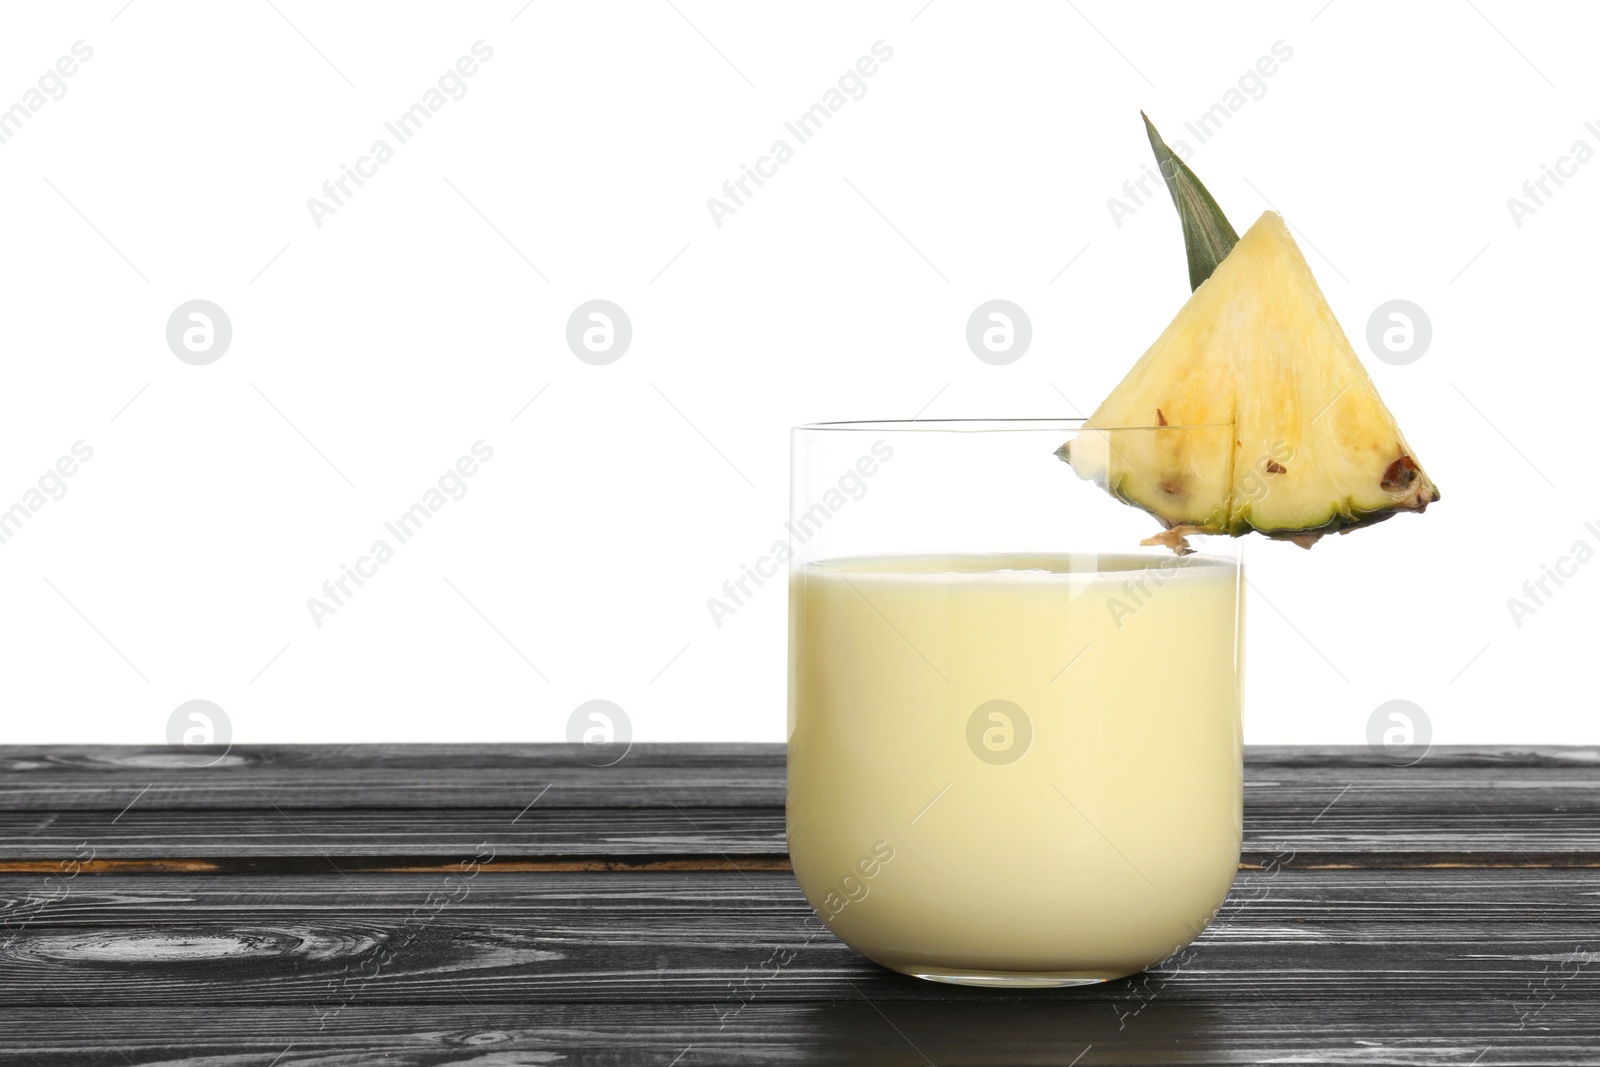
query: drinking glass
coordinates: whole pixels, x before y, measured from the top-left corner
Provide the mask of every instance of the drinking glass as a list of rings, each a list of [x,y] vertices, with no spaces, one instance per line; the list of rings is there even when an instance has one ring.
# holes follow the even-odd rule
[[[1107,494],[1108,479],[1083,479],[1057,454],[1063,445],[1106,460],[1113,488],[1128,490],[1139,457],[1160,456],[1171,493],[1226,484],[1230,472],[1199,469],[1203,456],[1228,456],[1229,426],[1169,426],[1087,429],[1077,420],[836,422],[796,427],[792,440],[787,834],[792,866],[805,896],[831,930],[851,947],[886,967],[925,979],[970,985],[1065,986],[1107,981],[1154,965],[1194,939],[1220,908],[1238,867],[1242,826],[1241,689],[1242,568],[1236,539],[1194,536],[1191,554],[1139,543],[1162,528],[1156,518]]]

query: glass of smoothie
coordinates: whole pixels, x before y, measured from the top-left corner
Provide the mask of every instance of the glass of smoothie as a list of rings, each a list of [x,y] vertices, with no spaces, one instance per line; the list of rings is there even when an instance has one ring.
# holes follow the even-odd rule
[[[922,978],[965,985],[1079,986],[1130,975],[1161,961],[1196,938],[1219,909],[1238,869],[1242,816],[1241,715],[1243,575],[1235,539],[1195,536],[1189,554],[1139,543],[1161,529],[1156,520],[1105,495],[1108,487],[1079,479],[1057,453],[1063,447],[1163,457],[1163,471],[1182,470],[1190,486],[1230,473],[1184,469],[1184,455],[1212,455],[1229,426],[1165,426],[1086,430],[1077,419],[828,423],[793,430],[787,829],[792,868],[809,903],[843,942],[886,967]]]

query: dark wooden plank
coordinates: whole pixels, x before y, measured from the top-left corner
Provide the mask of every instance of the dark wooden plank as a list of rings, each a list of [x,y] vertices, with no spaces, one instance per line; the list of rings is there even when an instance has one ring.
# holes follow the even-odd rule
[[[537,795],[545,807],[667,807],[662,788],[681,806],[782,807],[784,794],[784,746],[769,744],[638,744],[621,753],[596,756],[577,744],[373,745],[236,746],[217,754],[217,762],[197,767],[183,751],[163,746],[0,746],[0,811],[119,811],[137,796],[144,806],[179,810],[265,807],[270,803],[284,809],[481,808],[519,810]],[[614,764],[593,767],[589,762],[614,759]]]
[[[1527,869],[1447,870],[1291,870],[1241,871],[1221,914],[1230,923],[1312,923],[1323,919],[1440,924],[1556,921],[1600,924],[1600,871]],[[157,925],[200,917],[210,922],[237,915],[270,917],[274,922],[312,915],[400,916],[446,885],[442,873],[400,875],[355,873],[346,878],[333,873],[318,877],[277,875],[80,877],[0,876],[0,946],[18,925]],[[471,880],[470,892],[448,911],[489,919],[500,910],[533,918],[575,913],[615,916],[635,911],[653,914],[777,910],[808,922],[809,912],[790,873],[736,872],[657,873],[618,877],[558,871],[529,875],[480,875]]]
[[[786,850],[783,809],[578,809],[482,810],[170,810],[135,808],[115,819],[101,812],[0,812],[0,870],[33,869],[92,854],[95,859],[205,859],[217,862],[209,869],[252,869],[249,860],[277,857],[307,861],[284,869],[402,867],[451,862],[486,849],[502,862],[551,857],[740,857],[781,859]],[[1449,813],[1368,811],[1340,805],[1324,814],[1246,808],[1245,865],[1276,863],[1298,866],[1600,866],[1600,811],[1510,812],[1485,805]]]
[[[558,1063],[567,1067],[860,1064],[912,1067],[959,1064],[1104,1067],[1108,1065],[1290,1063],[1480,1067],[1597,1065],[1595,1004],[1570,998],[1553,1000],[1527,1025],[1481,1001],[1430,1000],[1424,1016],[1407,1000],[1362,997],[1357,989],[1321,1001],[1317,1011],[1287,1022],[1269,993],[1221,1008],[1155,998],[1130,1017],[1068,995],[1026,1001],[1000,996],[965,1002],[870,1002],[861,997],[825,1004],[750,1003],[731,1015],[724,1008],[692,1004],[595,1004],[352,1006],[325,1022],[308,1005],[214,1008],[201,1004],[155,1008],[8,1008],[0,1063],[44,1067],[344,1067],[381,1063],[397,1067],[488,1067]]]
[[[1586,871],[1286,871],[1243,874],[1234,898],[1192,951],[1144,975],[1090,989],[1007,994],[924,983],[880,971],[817,929],[790,876],[773,874],[479,876],[463,899],[424,921],[416,913],[442,885],[438,876],[74,878],[65,897],[14,926],[0,953],[0,997],[7,1021],[0,1063],[228,1065],[282,1063],[514,1064],[1013,1063],[1064,1064],[1332,1062],[1349,1064],[1600,1063],[1600,955],[1595,948],[1600,874]],[[15,901],[41,880],[0,878],[0,899]],[[791,964],[769,965],[780,948],[795,950]]]
[[[641,745],[612,768],[583,767],[581,747],[483,746],[266,747],[235,750],[236,762],[205,768],[173,767],[168,749],[4,749],[0,763],[15,771],[0,778],[0,870],[30,870],[92,851],[102,870],[135,860],[191,861],[195,870],[407,868],[446,864],[485,845],[508,862],[615,857],[680,864],[697,857],[722,867],[725,857],[781,866],[784,851],[782,746]],[[1392,768],[1364,749],[1250,749],[1247,754],[1245,865],[1277,863],[1301,866],[1600,865],[1600,786],[1595,749],[1437,749],[1416,767]]]
[[[122,810],[137,796],[141,805],[173,809],[261,808],[269,801],[282,809],[481,808],[519,810],[549,785],[539,804],[548,807],[666,807],[663,789],[678,806],[782,807],[784,794],[784,746],[771,744],[637,744],[612,766],[588,767],[581,745],[478,745],[234,746],[215,766],[191,767],[183,753],[163,746],[0,746],[0,811]],[[1362,746],[1246,746],[1246,789],[1281,810],[1298,805],[1316,812],[1346,785],[1352,787],[1347,803],[1385,807],[1402,799],[1418,810],[1454,810],[1462,805],[1455,789],[1509,794],[1498,802],[1600,804],[1600,747],[1438,747],[1414,767],[1393,768]]]
[[[1600,746],[1586,745],[1440,745],[1431,748],[1411,769],[1465,769],[1498,771],[1518,768],[1600,770]],[[1247,763],[1261,767],[1281,766],[1308,769],[1325,768],[1337,774],[1349,770],[1393,768],[1387,756],[1361,745],[1246,745]]]
[[[880,970],[836,940],[814,917],[788,873],[489,874],[458,882],[424,875],[230,877],[158,876],[71,879],[62,898],[26,905],[46,890],[41,879],[0,878],[0,898],[10,902],[0,937],[0,1002],[9,1006],[318,1004],[333,1012],[349,1004],[473,1004],[694,1002],[735,1006],[744,1000],[827,1002],[865,996],[875,1001],[996,1001],[993,991],[926,983]],[[1296,1022],[1316,1015],[1322,1000],[1359,990],[1363,997],[1418,1002],[1478,1000],[1497,1017],[1539,1004],[1546,983],[1563,999],[1600,1004],[1600,871],[1247,871],[1216,921],[1191,948],[1140,978],[1076,992],[1009,993],[1012,999],[1103,1003],[1107,1012],[1130,1011],[1155,997],[1221,1008],[1266,996]]]
[[[786,850],[783,809],[698,808],[687,814],[670,808],[630,809],[532,808],[521,814],[516,809],[366,810],[177,810],[135,807],[114,821],[101,812],[0,812],[0,858],[7,860],[57,860],[91,848],[96,858],[248,857],[381,858],[386,866],[406,862],[406,857],[431,857],[450,861],[486,850],[497,857],[717,855],[782,856]]]
[[[782,864],[782,746],[640,746],[613,768],[582,767],[570,746],[243,748],[215,768],[172,767],[165,749],[0,749],[0,869],[32,864],[48,874],[0,874],[0,1062],[98,1064],[405,1063],[1013,1063],[1310,1062],[1423,1064],[1600,1063],[1600,832],[1595,749],[1438,749],[1415,767],[1394,769],[1363,749],[1250,749],[1247,762],[1246,863],[1229,904],[1193,948],[1142,976],[1087,990],[1005,994],[918,982],[874,968],[822,929],[787,872],[658,870],[674,865]],[[57,861],[88,855],[98,864],[279,873],[71,875]],[[489,846],[499,864],[467,882],[446,882],[443,870]],[[623,874],[564,870],[585,864],[638,867]]]

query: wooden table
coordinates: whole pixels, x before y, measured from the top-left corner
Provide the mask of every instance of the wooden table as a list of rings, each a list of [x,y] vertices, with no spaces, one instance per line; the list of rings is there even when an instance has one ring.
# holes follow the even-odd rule
[[[174,749],[118,747],[1,748],[0,761],[0,1062],[36,1064],[434,1064],[1079,1063],[1600,1064],[1600,750],[1588,748],[1437,748],[1414,768],[1390,768],[1362,749],[1257,748],[1247,754],[1245,858],[1230,902],[1191,950],[1138,977],[1084,990],[1010,993],[936,985],[884,972],[841,945],[815,920],[788,870],[783,833],[783,752],[781,746],[638,746],[614,767],[592,768],[572,746],[375,746],[237,747],[211,767],[189,767]]]

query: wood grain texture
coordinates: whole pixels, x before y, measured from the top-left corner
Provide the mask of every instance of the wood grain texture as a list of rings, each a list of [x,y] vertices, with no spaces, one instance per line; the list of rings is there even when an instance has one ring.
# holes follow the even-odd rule
[[[97,860],[207,860],[204,870],[404,869],[451,862],[485,844],[506,862],[616,857],[667,863],[691,857],[744,858],[770,868],[784,857],[782,746],[637,745],[612,767],[586,767],[582,746],[524,746],[269,746],[236,748],[215,766],[190,768],[165,748],[0,747],[0,870],[32,870],[91,846]],[[1414,767],[1390,767],[1364,749],[1251,748],[1247,752],[1245,865],[1284,863],[1301,866],[1586,866],[1600,862],[1600,763],[1593,749],[1439,748]]]
[[[875,968],[824,930],[784,868],[781,746],[638,746],[613,768],[587,768],[576,746],[273,746],[237,749],[214,768],[176,767],[164,748],[0,748],[0,1063],[93,1065],[497,1064],[1111,1063],[1600,1064],[1600,750],[1440,748],[1415,767],[1390,768],[1364,750],[1254,748],[1247,753],[1246,862],[1227,905],[1191,949],[1139,976],[1084,990],[1004,993],[924,983]],[[496,859],[470,878],[459,865],[489,849]]]
[[[274,805],[290,810],[483,808],[520,810],[550,785],[540,804],[549,807],[666,807],[659,790],[669,790],[674,803],[684,806],[782,807],[784,795],[784,749],[782,745],[637,744],[608,766],[591,766],[585,760],[601,760],[578,744],[500,745],[380,745],[234,746],[203,767],[190,765],[190,755],[162,746],[0,746],[0,811],[118,811],[148,787],[142,802],[170,809],[262,808],[264,791]]]
[[[389,1052],[403,1063],[664,1063],[690,1045],[698,1054],[684,1063],[889,1062],[1066,1063],[1092,1044],[1083,1064],[1161,1062],[1473,1063],[1579,1063],[1600,1059],[1600,873],[1589,871],[1244,871],[1227,906],[1191,949],[1148,973],[1088,990],[1005,993],[923,983],[876,968],[821,929],[787,873],[479,875],[454,902],[436,875],[74,878],[69,892],[0,940],[0,1002],[28,1039],[26,1062],[253,1062],[220,1057],[296,1045],[284,1062]],[[0,878],[0,900],[18,901],[37,879]],[[793,962],[770,964],[787,947]]]
[[[479,808],[520,810],[548,784],[553,788],[539,802],[546,807],[665,807],[662,789],[680,806],[782,807],[784,794],[783,745],[636,744],[611,767],[588,767],[582,745],[382,745],[234,746],[211,766],[189,766],[185,755],[163,746],[0,746],[0,811],[119,811],[147,789],[139,804],[170,809],[261,808],[263,791],[283,809]],[[1376,799],[1385,792],[1438,803],[1455,788],[1515,794],[1550,790],[1571,800],[1593,802],[1600,793],[1600,749],[1568,747],[1436,747],[1416,767],[1394,768],[1361,747],[1247,746],[1247,781],[1252,794],[1320,808],[1326,791],[1355,785]]]
[[[992,991],[923,983],[877,968],[832,937],[813,916],[789,873],[660,873],[480,875],[466,880],[416,875],[79,878],[66,895],[0,933],[0,1001],[11,1005],[112,1004],[178,1005],[200,997],[233,1005],[296,1002],[439,1003],[458,990],[475,1003],[696,1001],[737,1003],[742,994],[812,1001],[846,1000],[856,988],[875,1001],[916,999],[993,1001]],[[1420,990],[1492,1001],[1547,974],[1558,975],[1563,993],[1587,1001],[1600,996],[1600,873],[1594,872],[1323,872],[1243,872],[1227,905],[1197,943],[1143,982],[1124,982],[1071,994],[1077,1000],[1130,1003],[1154,980],[1164,998],[1243,998],[1259,987],[1284,1003],[1312,1001],[1358,985],[1368,997],[1415,995]],[[0,878],[0,900],[21,900],[29,888]],[[782,967],[761,966],[786,950],[796,958]],[[1026,995],[1061,1000],[1059,992]]]
[[[1122,1020],[1105,1006],[1071,999],[872,1003],[859,996],[830,1004],[754,1002],[731,1016],[722,1008],[694,1003],[521,1005],[352,1006],[326,1022],[309,1006],[136,1009],[21,1008],[8,1011],[0,1064],[51,1067],[349,1067],[379,1063],[404,1067],[503,1067],[538,1064],[677,1067],[757,1065],[1009,1065],[1282,1064],[1405,1065],[1412,1067],[1548,1067],[1597,1064],[1594,1013],[1570,1001],[1553,1003],[1529,1028],[1487,1012],[1485,1002],[1430,999],[1424,1014],[1415,1003],[1349,995],[1325,999],[1316,1009],[1291,1018],[1267,996],[1224,1006],[1154,1000],[1137,1015]]]

